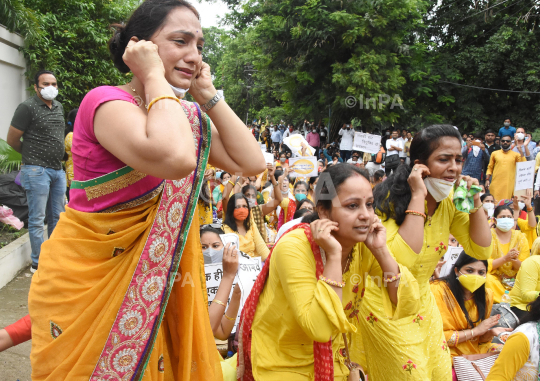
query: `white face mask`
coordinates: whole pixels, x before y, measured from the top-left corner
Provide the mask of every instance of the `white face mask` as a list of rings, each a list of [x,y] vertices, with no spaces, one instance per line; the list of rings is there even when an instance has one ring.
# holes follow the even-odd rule
[[[248,203],[250,208],[252,208],[256,206],[257,206],[257,200],[252,198],[248,198]]]
[[[224,248],[217,250],[211,248],[207,248],[209,249],[203,250],[204,264],[220,263],[223,262],[223,254]]]
[[[517,140],[524,140],[525,136],[525,134],[520,132],[521,133],[516,133],[516,136]]]
[[[484,203],[483,206],[484,209],[487,213],[489,218],[491,218],[492,217],[494,212],[495,206],[493,203]]]
[[[169,84],[173,91],[175,95],[179,98],[184,98],[186,93],[188,92],[189,88],[187,89],[178,88],[173,86],[174,85]]]
[[[441,201],[448,197],[454,185],[455,181],[450,182],[440,179],[429,177],[424,178],[424,182],[428,191],[432,196],[437,203]]]
[[[508,122],[504,122],[504,126],[506,127],[510,126],[510,123]]]
[[[53,85],[42,88],[40,91],[41,96],[46,100],[51,100],[55,99],[58,94],[58,90],[56,87],[52,86]]]
[[[507,232],[513,228],[514,226],[514,218],[504,217],[502,218],[497,218],[497,225],[496,223],[497,228],[503,232]]]

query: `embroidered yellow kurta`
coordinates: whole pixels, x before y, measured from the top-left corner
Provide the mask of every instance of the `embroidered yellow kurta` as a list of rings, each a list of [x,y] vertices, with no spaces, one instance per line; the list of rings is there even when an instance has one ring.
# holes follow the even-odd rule
[[[481,343],[477,340],[472,341],[468,340],[454,345],[451,340],[453,332],[469,329],[471,328],[466,319],[465,315],[446,282],[442,281],[436,281],[431,284],[431,289],[442,317],[444,334],[452,356],[487,353],[494,347],[491,343]],[[478,310],[474,299],[465,301],[465,307],[472,322],[478,320]],[[484,319],[490,316],[493,303],[493,294],[491,290],[486,289],[486,307]],[[474,327],[478,326],[481,322],[474,323]]]
[[[251,257],[260,257],[263,261],[267,258],[269,254],[269,250],[267,246],[258,229],[253,222],[250,224],[250,228],[247,232],[245,236],[243,236],[237,232],[232,230],[228,225],[223,225],[222,227],[225,233],[234,233],[239,236],[240,246],[240,250]]]
[[[527,305],[537,299],[540,293],[540,255],[534,255],[524,260],[517,274],[515,284],[513,288],[510,292],[511,306],[518,308],[521,310],[526,311]]]
[[[65,150],[68,156],[68,158],[65,163],[65,170],[67,183],[67,187],[69,188],[74,177],[73,168],[73,163],[71,147],[72,147],[73,132],[71,132],[66,135],[64,143],[65,143]]]
[[[526,236],[529,246],[529,248],[532,248],[532,244],[537,237],[536,226],[533,227],[529,226],[528,219],[528,215],[526,220],[519,218],[517,222],[517,224],[521,232]]]
[[[513,270],[512,262],[508,262],[494,270],[492,267],[493,260],[500,258],[507,254],[510,249],[517,248],[520,253],[518,259],[523,262],[527,258],[529,257],[529,248],[526,236],[519,231],[513,230],[510,242],[505,245],[501,244],[496,233],[496,228],[491,229],[492,235],[492,253],[490,259],[488,259],[488,274],[486,283],[486,287],[492,290],[494,295],[494,303],[500,303],[502,296],[506,290],[501,281],[504,278],[512,278],[516,276],[517,271]]]
[[[361,316],[367,316],[372,313],[380,320],[372,325],[365,319],[361,319],[362,344],[361,357],[356,357],[352,360],[359,363],[367,369],[370,381],[401,380],[417,380],[452,381],[450,352],[446,348],[442,319],[434,297],[430,289],[429,280],[440,258],[444,255],[451,232],[469,255],[479,259],[487,259],[491,253],[491,246],[483,247],[473,242],[469,234],[469,215],[456,210],[451,195],[440,203],[430,221],[426,221],[424,228],[424,243],[420,254],[415,253],[398,233],[399,228],[394,219],[382,220],[387,230],[387,242],[398,263],[408,268],[416,279],[420,288],[421,307],[417,314],[397,321],[385,319],[381,303],[380,290],[375,287],[368,287],[361,309]],[[408,360],[415,364],[415,368],[407,367]]]
[[[508,199],[512,198],[514,189],[516,168],[516,163],[519,162],[526,161],[526,158],[522,156],[518,153],[513,151],[508,151],[506,152],[501,149],[493,152],[491,155],[489,164],[487,170],[486,175],[492,175],[489,190],[496,200]]]
[[[342,302],[330,286],[316,278],[316,262],[308,240],[302,228],[287,233],[279,242],[273,251],[268,278],[258,304],[252,328],[252,348],[253,374],[257,381],[280,381],[313,380],[314,364],[313,341],[325,342],[332,338],[335,380],[346,381],[348,372],[341,352],[345,346],[341,334],[347,332],[348,340],[359,340],[358,323],[367,317],[359,315],[359,307],[362,302],[363,292],[366,283],[378,282],[382,276],[380,267],[370,251],[361,243],[357,244],[353,250],[350,266],[343,279],[345,283]],[[397,319],[414,313],[418,307],[418,285],[406,267],[400,266],[402,281],[398,290],[398,305],[394,306],[391,302],[386,289],[381,290],[381,302],[385,317]]]

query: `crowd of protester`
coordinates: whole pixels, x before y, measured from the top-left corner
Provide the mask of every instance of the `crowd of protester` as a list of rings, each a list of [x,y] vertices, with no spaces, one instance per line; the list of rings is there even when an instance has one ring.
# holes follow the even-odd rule
[[[525,192],[514,191],[517,162],[535,161],[535,173],[540,168],[540,147],[522,127],[513,127],[508,117],[497,131],[464,135],[452,125],[433,125],[416,132],[398,127],[377,132],[346,122],[332,131],[321,122],[273,123],[268,119],[245,126],[213,88],[209,68],[200,60],[199,15],[189,3],[179,1],[163,7],[163,0],[146,0],[126,25],[119,25],[109,47],[119,70],[135,74],[129,84],[92,89],[64,123],[62,105],[54,99],[59,88],[53,71],[40,71],[35,78],[35,96],[20,105],[12,120],[7,141],[23,157],[22,182],[29,198],[33,277],[29,298],[29,315],[0,331],[0,351],[32,338],[33,380],[145,378],[151,380],[375,380],[467,380],[480,375],[490,381],[537,379],[539,366],[540,292],[539,183]],[[378,153],[353,150],[356,130],[381,135]],[[248,294],[237,279],[241,267],[256,259],[259,272]],[[316,175],[299,174],[292,160],[300,156],[317,158]],[[221,266],[219,283],[210,294],[205,266]],[[187,41],[175,61],[168,39],[177,36]],[[488,359],[493,367],[485,373],[463,363]],[[197,80],[187,65],[177,69],[177,61],[197,63]],[[288,140],[300,134],[302,149],[294,150]],[[180,100],[188,87],[197,104]],[[48,218],[49,240],[43,240],[44,220]],[[135,102],[137,95],[146,93],[151,102]],[[263,152],[274,157],[265,166]]]

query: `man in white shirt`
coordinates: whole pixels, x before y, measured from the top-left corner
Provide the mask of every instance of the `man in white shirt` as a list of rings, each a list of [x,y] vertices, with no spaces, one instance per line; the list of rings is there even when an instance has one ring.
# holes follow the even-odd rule
[[[389,176],[394,169],[399,165],[399,160],[397,165],[387,165],[392,162],[392,159],[388,160],[390,156],[397,155],[399,158],[399,153],[404,150],[404,144],[402,140],[399,140],[399,134],[397,130],[393,130],[391,135],[392,139],[388,139],[386,142],[386,161],[385,170],[386,176]]]
[[[398,139],[399,141],[400,139],[403,144],[403,148],[405,147],[405,143],[408,141],[407,138],[407,130],[403,129],[401,132],[401,136]],[[404,149],[401,151],[399,151],[399,156],[402,163],[405,163],[407,156],[407,154]]]
[[[352,129],[350,124],[344,124],[340,130],[338,134],[342,136],[340,147],[340,155],[343,161],[346,162],[351,158],[353,145],[354,134],[354,130]]]

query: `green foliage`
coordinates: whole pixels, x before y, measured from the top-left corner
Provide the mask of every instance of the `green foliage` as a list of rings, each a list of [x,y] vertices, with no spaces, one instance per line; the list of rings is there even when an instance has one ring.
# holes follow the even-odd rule
[[[12,171],[20,169],[22,159],[21,154],[15,151],[12,147],[8,145],[6,141],[0,138],[0,173],[8,173]]]
[[[17,19],[11,23],[11,29],[26,34],[27,39],[23,51],[28,64],[27,78],[32,86],[33,75],[39,70],[46,69],[55,72],[59,85],[59,95],[57,99],[63,104],[66,113],[78,106],[86,93],[93,88],[102,85],[115,85],[125,83],[128,79],[114,67],[108,52],[107,43],[112,35],[109,24],[124,21],[139,2],[135,0],[61,0],[56,1],[42,0],[8,0],[14,9],[18,9]],[[41,31],[36,36],[28,39],[31,29]],[[0,15],[0,22],[5,23],[3,17],[7,14],[3,12]],[[25,25],[34,25],[30,29]]]

